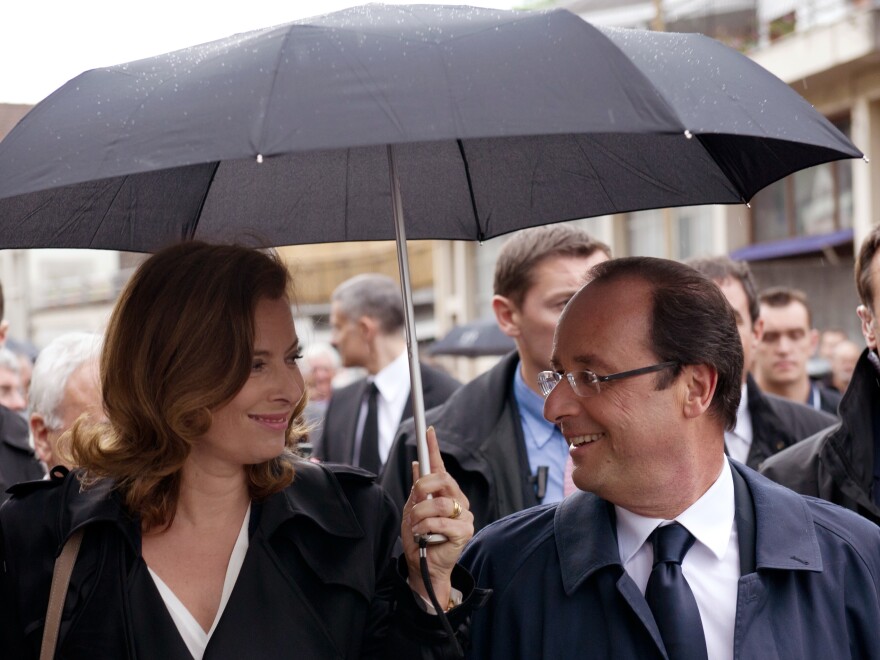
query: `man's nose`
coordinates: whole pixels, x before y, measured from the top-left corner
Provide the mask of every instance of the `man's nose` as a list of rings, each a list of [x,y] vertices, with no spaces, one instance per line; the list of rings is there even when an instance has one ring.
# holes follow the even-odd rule
[[[567,377],[563,377],[545,398],[543,412],[545,419],[553,423],[559,423],[566,417],[576,414],[577,408],[577,397]]]

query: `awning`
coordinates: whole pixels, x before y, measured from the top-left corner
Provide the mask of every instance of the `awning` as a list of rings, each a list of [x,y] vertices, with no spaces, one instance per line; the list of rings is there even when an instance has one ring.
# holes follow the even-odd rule
[[[759,261],[811,253],[820,252],[826,248],[852,243],[854,239],[854,231],[851,227],[834,232],[818,235],[800,236],[774,241],[749,245],[729,253],[732,259],[740,261]]]

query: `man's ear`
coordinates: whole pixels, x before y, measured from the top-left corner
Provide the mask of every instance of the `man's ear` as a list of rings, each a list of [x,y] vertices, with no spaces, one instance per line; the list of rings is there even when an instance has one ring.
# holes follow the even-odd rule
[[[752,326],[752,332],[754,339],[755,344],[760,343],[763,336],[764,330],[764,320],[760,317],[756,320],[755,320]]]
[[[869,308],[865,305],[859,305],[857,308],[857,314],[861,321],[861,327],[868,349],[877,350],[877,333],[876,322],[873,314]]]
[[[356,325],[361,335],[367,342],[371,342],[377,336],[379,327],[376,319],[368,316],[361,316],[357,321]]]
[[[518,308],[509,298],[499,295],[494,295],[492,299],[492,307],[495,314],[498,325],[505,334],[513,338],[520,337],[520,330],[518,324]]]
[[[685,397],[683,410],[686,418],[694,419],[704,414],[710,407],[717,387],[718,373],[716,369],[704,364],[697,365],[687,365],[683,367],[680,377],[683,381],[685,388]]]
[[[30,417],[29,421],[35,452],[39,460],[40,460],[49,467],[52,460],[52,449],[48,439],[48,434],[49,430],[42,415],[38,413],[32,413]]]

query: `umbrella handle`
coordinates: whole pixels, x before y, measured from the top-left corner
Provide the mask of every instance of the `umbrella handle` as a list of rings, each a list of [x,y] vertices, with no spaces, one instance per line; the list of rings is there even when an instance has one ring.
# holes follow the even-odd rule
[[[417,452],[420,477],[431,472],[430,460],[426,439],[426,426],[424,401],[418,352],[418,344],[416,336],[411,282],[409,270],[408,256],[401,197],[393,149],[392,145],[387,146],[392,207],[395,229],[398,264],[400,273],[406,342],[409,361],[413,414],[417,444]],[[417,542],[423,537],[429,544],[439,544],[448,540],[444,534],[431,533],[424,535],[414,535]]]

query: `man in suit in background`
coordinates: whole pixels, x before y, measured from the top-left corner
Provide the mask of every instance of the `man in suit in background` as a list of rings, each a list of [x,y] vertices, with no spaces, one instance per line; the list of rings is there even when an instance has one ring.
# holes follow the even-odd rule
[[[677,262],[643,257],[611,260],[592,268],[592,280],[573,297],[560,317],[553,344],[552,369],[540,375],[547,419],[557,424],[571,447],[574,483],[581,490],[557,504],[531,508],[494,523],[476,535],[460,559],[479,587],[493,589],[492,597],[471,619],[472,658],[507,660],[560,657],[715,660],[721,658],[880,658],[880,529],[852,512],[780,487],[724,454],[724,430],[734,427],[741,391],[742,347],[732,309],[716,285],[695,270]]]
[[[726,256],[690,260],[686,263],[717,283],[733,309],[743,348],[744,364],[742,375],[742,390],[735,429],[725,431],[726,450],[730,456],[754,469],[758,469],[765,459],[807,437],[836,423],[836,417],[794,401],[763,392],[750,374],[756,345],[763,337],[764,321],[761,316],[756,284],[747,262],[734,261]]]
[[[322,437],[314,449],[314,456],[321,460],[355,465],[376,473],[380,473],[400,423],[413,415],[408,357],[404,333],[404,315],[399,285],[392,279],[380,274],[362,274],[343,282],[331,295],[331,309],[332,343],[345,367],[360,367],[366,370],[367,376],[333,392],[327,406]],[[423,397],[426,408],[442,404],[461,384],[449,375],[426,365],[421,365]]]
[[[435,427],[446,470],[454,476],[469,500],[476,530],[507,514],[538,504],[559,501],[565,496],[567,444],[557,428],[542,417],[543,399],[538,388],[537,374],[548,367],[554,329],[563,307],[584,282],[590,267],[610,258],[610,248],[583,230],[564,223],[523,230],[512,235],[502,246],[495,265],[493,308],[500,329],[515,340],[516,349],[486,373],[460,388],[443,406],[428,412],[427,423]],[[412,423],[402,426],[383,475],[382,485],[402,509],[412,485],[410,463],[416,459],[416,440]]]

